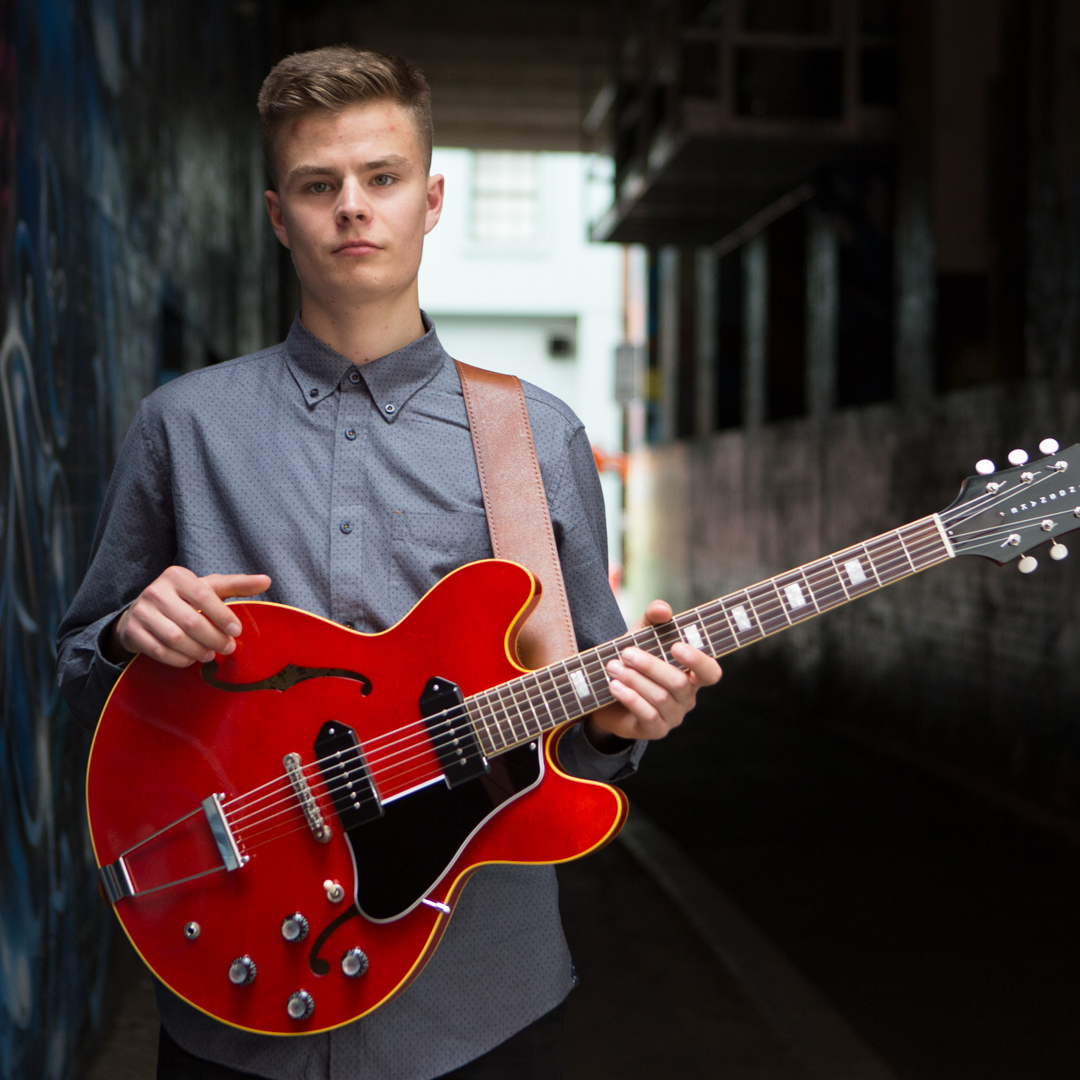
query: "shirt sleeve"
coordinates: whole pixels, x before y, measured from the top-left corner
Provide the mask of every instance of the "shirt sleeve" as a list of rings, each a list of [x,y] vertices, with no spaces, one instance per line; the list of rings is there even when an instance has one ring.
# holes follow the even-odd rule
[[[175,561],[176,541],[169,476],[162,447],[152,445],[145,402],[135,417],[125,439],[112,476],[95,533],[87,572],[57,632],[58,683],[76,721],[92,730],[124,665],[112,664],[100,650],[102,636],[139,593]]]
[[[549,496],[552,521],[579,650],[586,650],[619,636],[627,629],[609,584],[606,525],[603,496],[593,454],[584,428],[577,426],[569,440],[565,464]],[[613,753],[603,753],[590,744],[580,723],[563,737],[559,745],[560,764],[566,772],[579,778],[611,782],[635,773],[646,746],[645,740],[631,741]]]

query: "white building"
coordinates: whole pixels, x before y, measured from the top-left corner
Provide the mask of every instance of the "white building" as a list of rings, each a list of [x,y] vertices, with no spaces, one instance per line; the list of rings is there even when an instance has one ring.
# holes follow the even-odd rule
[[[583,420],[593,445],[608,455],[620,451],[622,414],[614,398],[614,351],[622,336],[622,252],[618,246],[591,244],[587,239],[588,218],[611,193],[607,159],[571,153],[490,152],[435,148],[432,171],[446,176],[446,197],[442,220],[427,238],[419,283],[421,305],[436,322],[441,341],[451,355],[478,366],[515,374],[561,397]],[[607,512],[610,559],[620,561],[621,486],[616,472],[602,473]]]

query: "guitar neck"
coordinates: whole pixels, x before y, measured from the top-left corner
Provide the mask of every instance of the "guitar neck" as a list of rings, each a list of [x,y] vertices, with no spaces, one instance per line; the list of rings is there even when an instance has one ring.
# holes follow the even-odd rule
[[[721,657],[956,556],[939,516],[935,514],[679,614],[668,623],[627,633],[616,639],[468,698],[465,705],[486,755],[492,756],[530,741],[566,722],[576,720],[613,701],[605,665],[632,645],[672,663],[671,646],[680,640],[714,657]]]

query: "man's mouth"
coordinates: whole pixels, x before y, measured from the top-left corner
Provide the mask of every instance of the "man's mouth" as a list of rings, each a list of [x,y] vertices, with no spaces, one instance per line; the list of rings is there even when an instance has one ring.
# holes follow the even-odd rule
[[[351,240],[335,249],[333,253],[339,255],[363,255],[372,253],[381,250],[379,246],[369,241],[363,240]]]

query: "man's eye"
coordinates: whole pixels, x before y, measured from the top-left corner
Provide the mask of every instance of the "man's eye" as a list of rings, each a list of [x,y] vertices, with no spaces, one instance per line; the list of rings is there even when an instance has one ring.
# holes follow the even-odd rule
[[[387,174],[380,174],[373,178],[372,183],[378,186],[388,186],[393,183],[394,179],[393,177]]]
[[[314,183],[309,186],[310,191],[315,194],[320,194],[325,193],[331,189],[329,183],[320,181]]]

